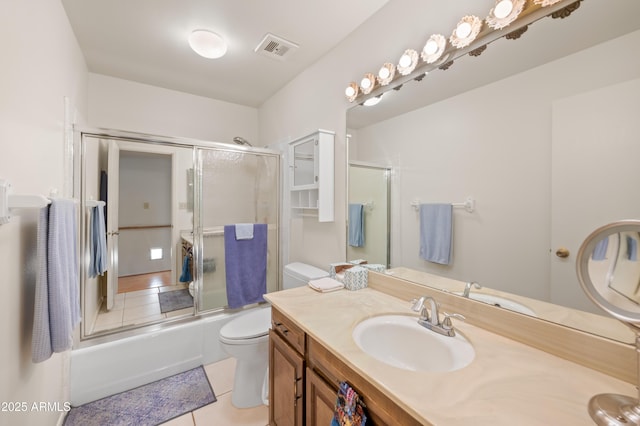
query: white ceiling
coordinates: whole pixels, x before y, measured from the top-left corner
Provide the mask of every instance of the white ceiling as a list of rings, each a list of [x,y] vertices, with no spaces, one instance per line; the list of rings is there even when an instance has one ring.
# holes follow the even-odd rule
[[[344,66],[353,70],[352,79],[357,81],[365,71],[375,72],[382,62],[396,59],[406,47],[421,49],[421,44],[432,33],[449,34],[463,15],[472,14],[485,17],[496,0],[269,0],[62,0],[90,71],[257,108],[287,83],[350,35],[350,45],[357,44],[358,57]],[[358,127],[425,104],[434,102],[511,75],[640,28],[640,0],[583,0],[578,10],[566,19],[545,18],[533,24],[518,41],[501,40],[493,42],[479,58],[462,57],[447,71],[434,71],[420,83],[411,82],[412,89],[389,93],[398,98],[408,97],[412,100],[394,103],[385,99],[372,111],[360,111],[362,119],[358,124],[358,107],[351,110],[349,124]],[[206,59],[198,56],[188,47],[187,38],[191,31],[198,28],[211,29],[228,39],[228,54],[220,59]],[[301,45],[289,59],[281,61],[257,54],[253,51],[267,32]],[[606,58],[596,58],[593,63],[606,71]]]
[[[329,51],[389,0],[331,0],[313,1],[291,0],[61,0],[91,72],[107,75],[253,107],[257,107],[297,75]],[[228,42],[228,53],[220,59],[205,59],[195,54],[187,45],[187,38],[193,29],[208,29],[222,35]],[[301,46],[290,58],[282,61],[257,54],[253,51],[268,32]]]

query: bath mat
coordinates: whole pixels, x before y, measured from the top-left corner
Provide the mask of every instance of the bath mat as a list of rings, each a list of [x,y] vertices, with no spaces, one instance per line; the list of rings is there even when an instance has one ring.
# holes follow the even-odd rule
[[[166,292],[158,293],[161,313],[169,312],[186,308],[193,307],[193,298],[189,293],[188,289],[182,289]]]
[[[64,426],[114,426],[118,425],[155,426],[207,405],[216,401],[215,395],[207,378],[204,368],[201,366],[194,369],[127,391],[76,407],[72,407],[68,413],[64,422]]]

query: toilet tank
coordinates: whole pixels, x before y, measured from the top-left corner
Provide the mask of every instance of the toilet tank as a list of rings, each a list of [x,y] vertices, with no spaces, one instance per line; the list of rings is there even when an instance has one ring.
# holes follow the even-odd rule
[[[329,276],[328,272],[307,264],[298,262],[285,265],[283,276],[283,289],[288,289],[307,285],[309,281]]]

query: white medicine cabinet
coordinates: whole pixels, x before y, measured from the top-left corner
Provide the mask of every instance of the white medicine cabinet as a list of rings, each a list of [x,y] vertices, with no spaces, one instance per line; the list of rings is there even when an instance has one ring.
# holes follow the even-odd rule
[[[323,129],[289,143],[289,157],[291,208],[302,213],[305,210],[312,210],[318,217],[318,222],[334,222],[334,143],[335,133]]]

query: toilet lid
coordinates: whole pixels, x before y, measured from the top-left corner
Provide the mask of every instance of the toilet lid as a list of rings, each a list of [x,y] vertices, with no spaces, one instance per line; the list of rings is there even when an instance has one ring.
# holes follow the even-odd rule
[[[230,321],[221,328],[220,332],[220,336],[226,339],[247,339],[267,335],[271,324],[271,308],[259,308],[248,313],[240,315]]]

